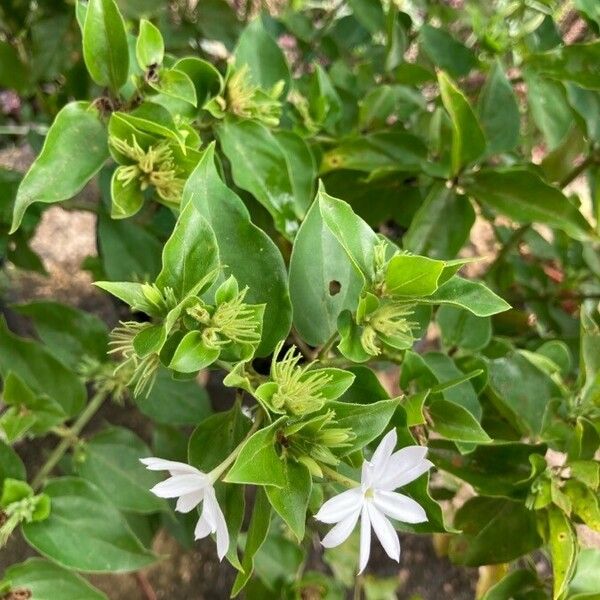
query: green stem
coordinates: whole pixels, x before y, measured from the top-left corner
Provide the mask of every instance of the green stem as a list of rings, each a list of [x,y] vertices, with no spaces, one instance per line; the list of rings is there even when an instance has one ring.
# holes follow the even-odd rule
[[[218,480],[220,477],[235,460],[248,439],[257,431],[262,421],[263,413],[259,412],[256,416],[253,425],[244,438],[225,460],[207,474],[214,481]]]
[[[338,332],[337,329],[325,343],[320,350],[317,355],[317,360],[321,361],[325,358],[337,340],[338,338]]]
[[[337,483],[339,483],[349,488],[354,488],[360,486],[359,482],[357,482],[339,473],[332,468],[326,465],[321,465],[321,469],[324,474],[331,480]]]
[[[96,393],[70,429],[70,434],[66,437],[57,445],[32,481],[32,488],[37,491],[45,481],[50,473],[62,458],[67,451],[73,444],[73,442],[96,413],[99,409],[107,397],[106,393],[104,391]]]

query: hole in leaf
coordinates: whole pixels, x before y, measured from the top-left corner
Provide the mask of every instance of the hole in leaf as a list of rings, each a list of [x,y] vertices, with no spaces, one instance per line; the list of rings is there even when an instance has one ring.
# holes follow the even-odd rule
[[[338,280],[333,280],[329,282],[329,293],[332,297],[333,296],[337,295],[341,290],[341,284]]]

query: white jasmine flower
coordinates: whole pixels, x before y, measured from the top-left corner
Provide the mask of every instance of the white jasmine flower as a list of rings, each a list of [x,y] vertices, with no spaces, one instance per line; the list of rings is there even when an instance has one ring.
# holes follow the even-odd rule
[[[150,470],[157,471],[165,470],[169,472],[171,477],[155,485],[150,491],[160,498],[178,498],[175,510],[186,514],[203,502],[202,512],[194,531],[195,539],[201,539],[212,533],[216,533],[217,554],[221,561],[226,554],[229,546],[229,537],[227,525],[222,511],[217,501],[213,485],[213,480],[206,474],[194,467],[185,463],[152,457],[139,460]]]
[[[344,542],[354,529],[360,516],[360,544],[359,575],[365,569],[370,555],[371,526],[388,556],[398,562],[400,557],[400,543],[396,531],[389,518],[408,523],[419,523],[427,521],[426,513],[419,504],[407,496],[394,492],[394,490],[415,480],[433,466],[431,462],[425,458],[427,448],[420,446],[408,446],[393,453],[397,440],[396,430],[391,430],[382,440],[373,455],[371,461],[363,461],[360,485],[337,495],[326,502],[314,517],[322,522],[335,525],[322,540],[322,545],[328,548],[337,546]]]

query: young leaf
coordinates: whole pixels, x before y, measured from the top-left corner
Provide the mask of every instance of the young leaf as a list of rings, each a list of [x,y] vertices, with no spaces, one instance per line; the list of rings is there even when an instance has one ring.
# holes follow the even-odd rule
[[[109,86],[115,93],[126,83],[129,70],[129,52],[124,21],[114,0],[90,0],[87,7],[83,33],[83,53],[86,66],[93,80],[100,86]]]
[[[438,79],[443,103],[450,116],[452,123],[452,148],[451,152],[452,162],[452,171],[455,176],[466,166],[474,162],[484,154],[486,147],[486,141],[482,130],[474,113],[465,96],[445,73],[439,72]]]
[[[24,480],[26,477],[26,472],[25,467],[19,456],[10,446],[0,439],[0,486],[2,486],[5,479],[11,479]]]
[[[162,64],[164,56],[164,43],[162,35],[156,26],[146,19],[141,19],[140,24],[139,33],[136,44],[136,58],[141,69],[145,70],[152,65],[156,67]]]
[[[163,94],[186,102],[194,106],[197,106],[196,88],[188,75],[185,72],[174,69],[163,69],[159,72],[158,81],[150,81],[149,83],[152,88]]]
[[[548,542],[552,563],[553,577],[553,599],[557,600],[563,597],[572,578],[575,570],[579,546],[574,528],[565,514],[557,507],[551,506],[548,511]]]
[[[47,135],[41,152],[24,177],[19,187],[15,202],[11,233],[18,229],[28,207],[35,202],[54,203],[69,199],[79,192],[92,177],[98,172],[109,156],[106,127],[100,119],[97,112],[88,102],[72,102],[63,107],[56,117]],[[85,148],[85,152],[77,152],[76,148]]]
[[[387,291],[394,296],[405,297],[419,297],[431,295],[438,287],[438,281],[444,268],[444,262],[420,256],[400,254],[389,260],[385,275],[385,282]]]

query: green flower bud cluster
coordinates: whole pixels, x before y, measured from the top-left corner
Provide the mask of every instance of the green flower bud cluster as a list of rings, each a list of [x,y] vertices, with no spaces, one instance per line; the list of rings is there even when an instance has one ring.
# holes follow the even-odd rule
[[[45,494],[34,495],[32,488],[24,481],[8,478],[4,480],[2,493],[0,500],[0,548],[5,545],[16,527],[23,522],[27,523],[45,520],[50,514],[50,498]]]
[[[128,385],[133,385],[135,396],[150,392],[160,365],[181,373],[193,373],[207,367],[218,359],[235,362],[251,360],[261,339],[264,305],[254,305],[246,303],[247,287],[240,291],[236,278],[230,277],[216,290],[214,304],[209,304],[199,297],[193,294],[178,302],[173,290],[168,287],[161,288],[156,284],[142,284],[139,289],[144,299],[143,310],[153,317],[156,323],[130,321],[121,323],[111,334],[110,353],[121,356],[121,362],[114,372],[115,377],[120,373],[129,374]]]
[[[291,422],[280,432],[279,441],[285,453],[298,462],[306,466],[313,476],[323,477],[322,465],[336,466],[340,461],[336,454],[351,447],[351,443],[355,436],[351,429],[338,427],[336,423],[335,410],[328,410],[322,414],[306,419]]]
[[[272,88],[265,90],[251,82],[248,65],[244,64],[242,67],[238,68],[233,65],[229,68],[221,94],[210,100],[204,108],[216,118],[224,118],[227,113],[234,115],[242,119],[252,119],[261,122],[270,127],[276,127],[279,123],[282,110],[282,106],[279,99],[283,92],[285,85],[283,80],[277,82]]]
[[[288,349],[281,360],[276,359],[283,347],[283,341],[276,347],[271,367],[270,380],[260,386],[256,391],[256,395],[263,403],[266,408],[273,413],[300,416],[313,413],[323,408],[328,400],[332,400],[340,396],[347,388],[354,378],[352,374],[338,369],[326,368],[313,368],[313,363],[301,365],[302,355],[296,352],[294,345]]]

